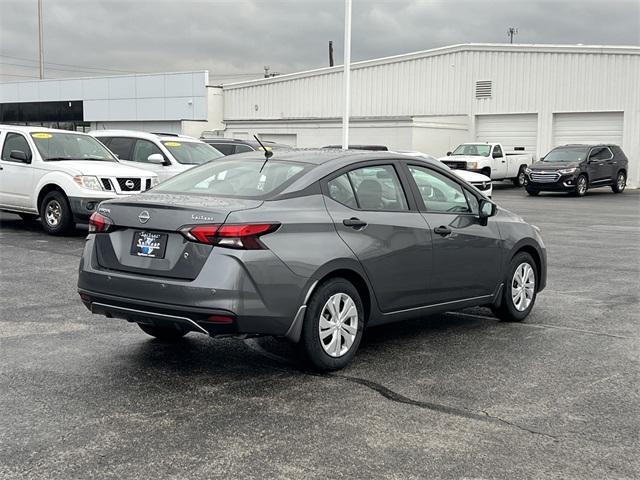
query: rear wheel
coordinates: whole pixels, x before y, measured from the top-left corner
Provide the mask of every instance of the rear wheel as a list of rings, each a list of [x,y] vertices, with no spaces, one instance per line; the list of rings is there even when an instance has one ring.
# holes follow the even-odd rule
[[[611,187],[612,191],[615,193],[622,193],[624,190],[626,186],[626,174],[623,172],[618,172],[615,183]]]
[[[574,195],[578,197],[583,197],[586,193],[588,189],[588,180],[586,175],[582,174],[577,178],[575,188],[573,192]]]
[[[27,222],[31,222],[35,221],[38,217],[38,215],[37,214],[23,213],[19,213],[19,215],[23,221]]]
[[[40,206],[40,215],[43,228],[48,234],[55,235],[61,235],[67,233],[74,228],[73,215],[67,199],[65,195],[59,191],[50,191],[44,198]]]
[[[525,166],[521,166],[516,177],[512,179],[513,184],[517,187],[521,187],[525,185],[526,183]]]
[[[142,331],[149,335],[161,340],[166,341],[175,341],[181,339],[188,331],[175,329],[176,328],[161,327],[144,324],[138,324],[138,325]]]
[[[362,302],[357,290],[348,280],[341,278],[334,278],[320,285],[312,296],[306,312],[299,346],[313,367],[322,371],[338,370],[346,366],[353,358],[361,340],[365,320]]]
[[[521,252],[516,255],[510,263],[504,285],[500,305],[491,307],[492,311],[500,320],[505,321],[518,322],[523,320],[528,316],[534,305],[537,293],[537,286],[538,274],[535,263],[531,255],[525,252]]]

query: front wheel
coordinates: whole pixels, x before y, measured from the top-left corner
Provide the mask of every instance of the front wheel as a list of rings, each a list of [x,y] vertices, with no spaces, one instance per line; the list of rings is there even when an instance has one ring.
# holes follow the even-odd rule
[[[312,296],[306,312],[299,346],[313,367],[321,371],[329,371],[341,369],[351,361],[357,350],[361,340],[365,320],[362,302],[358,291],[348,280],[341,278],[334,278],[319,286]]]
[[[615,184],[611,186],[611,188],[614,193],[622,193],[624,190],[626,186],[626,174],[623,172],[619,172],[617,176]]]
[[[496,317],[503,321],[519,322],[525,319],[531,311],[534,305],[537,293],[537,286],[538,274],[535,263],[531,255],[525,252],[521,252],[516,255],[510,263],[505,281],[500,304],[499,306],[492,306],[491,308]]]
[[[73,215],[68,201],[65,195],[59,191],[50,191],[44,198],[40,206],[40,215],[43,228],[48,234],[55,235],[62,235],[71,231],[74,227]]]
[[[138,325],[142,331],[149,335],[154,337],[160,340],[167,341],[176,341],[182,338],[188,331],[183,330],[179,330],[174,328],[162,327],[138,323]]]
[[[513,184],[517,187],[521,187],[525,185],[526,183],[526,179],[525,168],[527,167],[521,166],[516,177],[512,179]]]
[[[588,189],[588,180],[586,176],[587,175],[582,174],[577,178],[575,188],[573,194],[578,197],[584,197]]]

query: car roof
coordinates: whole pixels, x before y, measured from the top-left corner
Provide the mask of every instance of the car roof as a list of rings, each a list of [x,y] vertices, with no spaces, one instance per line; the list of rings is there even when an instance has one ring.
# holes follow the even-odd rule
[[[574,148],[578,147],[583,148],[589,148],[602,146],[603,147],[608,147],[617,146],[616,144],[604,143],[597,143],[589,144],[585,143],[583,144],[579,144],[575,143],[577,144],[567,144],[554,147],[554,149],[559,148]]]
[[[89,132],[89,134],[97,137],[104,136],[112,136],[131,137],[150,140],[171,141],[179,140],[183,142],[196,142],[200,143],[203,141],[192,137],[180,134],[168,133],[157,133],[134,130],[123,130],[113,129],[111,130],[93,130]]]
[[[45,127],[35,126],[16,125],[6,124],[0,124],[0,130],[9,129],[28,133],[31,132],[50,132],[69,133],[83,135],[87,135],[84,133],[71,130],[59,129],[54,129]]]

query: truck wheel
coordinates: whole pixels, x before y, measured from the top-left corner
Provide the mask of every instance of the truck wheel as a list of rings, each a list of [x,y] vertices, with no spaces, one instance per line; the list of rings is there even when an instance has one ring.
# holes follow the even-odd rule
[[[512,179],[513,184],[517,187],[521,187],[525,185],[526,183],[525,166],[521,166],[516,177]]]
[[[48,193],[44,198],[40,206],[40,214],[42,226],[46,233],[53,235],[62,235],[68,232],[75,227],[73,216],[69,203],[65,195],[59,191],[54,190]]]

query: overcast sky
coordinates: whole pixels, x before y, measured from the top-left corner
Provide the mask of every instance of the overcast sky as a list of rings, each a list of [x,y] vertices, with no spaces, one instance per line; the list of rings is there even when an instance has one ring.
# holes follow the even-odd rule
[[[43,0],[45,77],[88,76],[123,72],[155,72],[209,69],[213,83],[261,76],[264,65],[271,65],[271,71],[287,73],[328,65],[327,41],[334,40],[336,65],[342,63],[344,0]],[[465,42],[507,43],[507,26],[519,28],[515,43],[532,43],[640,45],[640,0],[353,0],[353,25],[352,56],[354,61],[404,53]],[[38,76],[37,0],[0,0],[0,81],[23,80]]]

